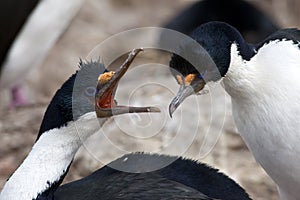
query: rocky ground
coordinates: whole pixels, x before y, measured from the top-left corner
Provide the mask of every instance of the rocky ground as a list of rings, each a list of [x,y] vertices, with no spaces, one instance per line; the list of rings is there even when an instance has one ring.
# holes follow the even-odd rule
[[[120,103],[135,105],[155,105],[162,109],[162,114],[140,115],[125,115],[110,119],[101,131],[88,140],[80,150],[65,180],[67,182],[86,176],[104,164],[128,152],[142,151],[181,155],[199,160],[217,168],[235,180],[250,194],[253,199],[262,200],[277,200],[278,196],[275,185],[256,162],[238,134],[231,115],[231,106],[229,97],[219,85],[211,85],[209,94],[189,98],[175,114],[172,119],[168,117],[167,106],[178,87],[167,69],[168,55],[157,51],[145,51],[139,55],[132,68],[122,80],[116,97]],[[90,53],[92,49],[110,36],[132,28],[151,26],[159,26],[193,1],[173,0],[136,1],[132,0],[105,0],[101,1],[87,0],[84,5],[66,32],[53,48],[42,66],[28,76],[25,89],[32,105],[14,110],[7,110],[6,105],[8,98],[7,92],[1,92],[0,141],[0,190],[3,186],[5,181],[21,162],[28,153],[35,140],[43,114],[50,99],[61,83],[77,69],[79,58],[95,58]],[[293,17],[289,18],[288,11],[289,6],[280,4],[278,0],[262,2],[252,1],[272,16],[281,26],[288,26],[297,25]],[[281,13],[275,15],[273,11],[279,10],[281,6],[285,6]]]

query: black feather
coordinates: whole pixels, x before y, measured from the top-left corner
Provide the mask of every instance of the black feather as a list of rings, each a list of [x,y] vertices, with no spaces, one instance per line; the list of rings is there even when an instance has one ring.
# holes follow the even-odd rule
[[[45,132],[51,129],[58,128],[64,126],[69,122],[74,121],[84,114],[89,112],[94,111],[94,95],[88,96],[85,92],[88,87],[96,88],[98,76],[106,70],[103,64],[99,62],[85,62],[80,61],[79,65],[80,69],[67,80],[55,94],[48,107],[44,115],[44,118],[41,125],[37,139]]]
[[[54,196],[56,200],[65,199],[63,200],[83,199],[87,200],[94,199],[99,199],[103,200],[108,199],[141,199],[145,200],[149,199],[192,199],[207,200],[211,199],[234,200],[250,200],[248,194],[237,184],[225,175],[208,166],[189,159],[184,159],[180,157],[157,155],[141,154],[139,153],[126,155],[116,160],[83,179],[59,187]],[[150,171],[162,163],[170,161],[174,161],[169,165],[155,171]],[[133,173],[123,172],[115,169],[122,169],[126,171],[130,171]]]
[[[277,31],[269,36],[257,45],[256,44],[256,49],[257,51],[263,46],[267,44],[272,41],[278,40],[279,41],[286,40],[290,40],[294,42],[294,44],[297,44],[300,49],[300,30],[299,30],[295,28],[288,28],[286,29],[282,29]]]
[[[180,52],[186,57],[194,60],[198,60],[200,64],[199,66],[192,66],[189,62],[182,58],[178,57],[178,55],[173,55],[170,62],[170,67],[175,70],[185,75],[192,73],[199,72],[195,74],[199,74],[207,69],[207,66],[202,64],[201,60],[208,60],[202,55],[206,56],[209,55],[217,68],[217,69],[221,76],[212,75],[210,80],[215,81],[222,77],[224,77],[229,67],[230,61],[230,57],[231,45],[236,42],[239,52],[243,59],[250,60],[255,54],[254,48],[246,42],[238,31],[233,27],[228,24],[221,22],[210,22],[200,26],[192,32],[190,36],[200,44],[207,53],[208,54],[204,54],[201,50],[196,49],[196,50],[189,46],[191,42],[183,43],[180,48],[184,52]],[[206,64],[211,65],[211,64],[206,62]],[[213,71],[212,69],[207,71]]]

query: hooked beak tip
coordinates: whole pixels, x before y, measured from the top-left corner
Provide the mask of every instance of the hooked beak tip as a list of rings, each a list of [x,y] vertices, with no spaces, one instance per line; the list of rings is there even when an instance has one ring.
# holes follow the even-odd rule
[[[180,84],[180,87],[178,92],[169,105],[169,114],[171,118],[176,109],[179,107],[186,98],[200,91],[204,88],[205,84],[205,81],[202,79],[197,78],[199,79],[194,79],[190,84],[186,85],[184,84]]]
[[[174,104],[171,103],[169,106],[169,115],[171,119],[173,114],[175,112],[176,108],[174,105]]]
[[[180,101],[178,98],[178,96],[174,97],[174,98],[169,105],[169,114],[172,119],[173,115],[173,114],[179,106],[181,102]]]
[[[181,85],[179,90],[177,94],[173,99],[169,105],[169,114],[172,119],[173,114],[176,110],[186,98],[192,94],[193,94],[193,88],[189,86],[187,87],[183,85]]]

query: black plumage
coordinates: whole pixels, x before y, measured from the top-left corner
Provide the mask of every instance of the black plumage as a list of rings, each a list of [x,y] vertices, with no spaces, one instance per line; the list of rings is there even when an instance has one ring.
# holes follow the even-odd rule
[[[208,166],[189,159],[185,159],[180,157],[176,157],[152,154],[141,154],[139,153],[126,155],[116,160],[83,179],[62,186],[58,188],[54,195],[54,199],[132,199],[203,199],[242,200],[250,199],[247,193],[241,187],[228,177],[217,170]],[[167,161],[175,161],[163,168],[154,171],[146,172]],[[115,170],[120,168],[131,173]],[[81,191],[89,191],[84,193]]]
[[[193,49],[190,45],[190,41],[184,42],[184,40],[181,47],[180,45],[181,55],[185,56],[183,58],[175,53],[172,57],[169,64],[172,70],[172,73],[180,73],[184,76],[191,74],[204,74],[208,67],[212,63],[202,63],[202,60],[209,60],[204,57],[210,56],[212,61],[218,70],[216,75],[208,74],[212,77],[209,79],[215,81],[226,75],[230,62],[230,50],[232,43],[236,42],[238,46],[241,55],[243,59],[248,60],[255,55],[255,52],[253,46],[248,44],[243,38],[239,31],[230,25],[223,22],[218,22],[214,21],[201,25],[190,34],[190,37],[199,43],[203,49]],[[196,60],[200,64],[194,66],[187,60]],[[213,69],[209,69],[212,71]]]
[[[63,126],[67,125],[68,122],[76,120],[79,117],[88,112],[94,111],[94,97],[95,93],[92,93],[88,90],[92,90],[96,91],[96,87],[98,76],[102,73],[107,71],[103,64],[97,61],[86,62],[80,61],[79,66],[80,70],[79,70],[68,79],[55,94],[46,110],[39,132],[38,139],[42,133],[54,128],[59,128]]]
[[[258,50],[264,45],[267,44],[272,41],[275,41],[290,40],[294,42],[294,44],[298,44],[299,48],[300,48],[299,44],[300,42],[300,30],[296,28],[284,28],[286,29],[281,29],[275,32],[269,36],[265,38],[262,42],[258,43],[255,47],[257,51]]]

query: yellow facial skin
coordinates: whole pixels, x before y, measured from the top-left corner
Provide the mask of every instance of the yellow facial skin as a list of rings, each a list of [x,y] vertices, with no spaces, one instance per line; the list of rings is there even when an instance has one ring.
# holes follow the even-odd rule
[[[106,72],[102,74],[98,77],[98,84],[102,84],[101,85],[106,83],[114,76],[115,72],[113,71],[108,71],[110,72]]]
[[[184,81],[182,77],[183,76],[176,75],[176,79],[178,83],[178,84],[182,85],[183,83],[185,86],[189,86],[195,78],[197,76],[194,74],[188,74],[185,78],[184,76]]]

